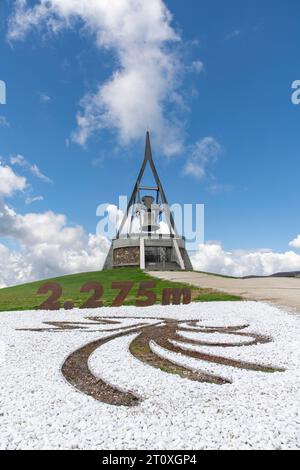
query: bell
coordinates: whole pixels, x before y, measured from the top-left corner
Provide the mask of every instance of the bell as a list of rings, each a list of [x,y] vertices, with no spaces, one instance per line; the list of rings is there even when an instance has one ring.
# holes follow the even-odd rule
[[[156,232],[160,228],[158,223],[157,222],[157,217],[159,213],[159,206],[155,205],[153,205],[155,199],[151,196],[145,196],[141,199],[144,205],[144,212],[142,226],[142,231],[145,232]]]
[[[143,202],[145,207],[149,210],[151,210],[152,207],[154,202],[154,198],[151,196],[145,196],[142,198],[142,202]]]

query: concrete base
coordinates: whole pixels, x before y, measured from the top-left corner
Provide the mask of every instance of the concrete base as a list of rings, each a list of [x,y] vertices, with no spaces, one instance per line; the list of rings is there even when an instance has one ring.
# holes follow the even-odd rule
[[[171,237],[159,235],[150,237],[146,236],[139,236],[135,237],[114,239],[109,252],[103,269],[109,269],[134,266],[144,269],[165,270],[192,270],[192,266],[187,252],[185,248],[185,242],[183,238],[179,237]]]

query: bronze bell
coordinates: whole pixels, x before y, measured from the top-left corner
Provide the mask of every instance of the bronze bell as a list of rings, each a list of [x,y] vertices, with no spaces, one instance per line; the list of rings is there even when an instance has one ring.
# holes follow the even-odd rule
[[[145,232],[154,232],[158,231],[160,227],[157,219],[160,211],[160,207],[156,204],[154,204],[154,198],[151,196],[145,196],[141,199],[144,205],[143,209],[144,209],[143,219],[142,226],[142,231]]]

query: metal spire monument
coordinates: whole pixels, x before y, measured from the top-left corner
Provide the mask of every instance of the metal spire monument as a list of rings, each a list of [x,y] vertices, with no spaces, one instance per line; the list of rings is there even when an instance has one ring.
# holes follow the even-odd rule
[[[137,266],[142,269],[161,270],[193,270],[192,265],[185,247],[185,239],[177,233],[174,220],[162,185],[153,160],[149,132],[147,132],[146,141],[146,147],[144,160],[136,182],[123,219],[116,236],[113,240],[103,269],[109,269],[122,267]],[[146,186],[141,183],[148,163],[155,181],[155,186]],[[162,216],[165,220],[164,227],[166,233],[160,233]]]

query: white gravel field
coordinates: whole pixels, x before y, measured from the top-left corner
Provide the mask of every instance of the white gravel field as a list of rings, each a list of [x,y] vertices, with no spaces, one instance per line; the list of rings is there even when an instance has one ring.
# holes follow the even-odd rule
[[[214,302],[210,303],[195,303],[184,306],[156,306],[148,308],[125,307],[53,312],[22,312],[0,313],[0,449],[97,449],[196,450],[209,449],[300,449],[300,318],[263,303],[249,302]],[[123,319],[119,327],[132,326],[141,322],[137,317],[173,318],[179,320],[198,320],[198,327],[225,327],[249,324],[242,332],[250,337],[220,333],[197,333],[195,326],[184,325],[196,331],[182,332],[176,345],[182,347],[182,354],[170,352],[151,342],[151,349],[158,355],[189,368],[211,373],[231,380],[232,384],[216,385],[183,379],[145,364],[132,356],[128,349],[130,342],[138,335],[132,333],[108,342],[96,350],[89,359],[89,367],[94,375],[122,390],[131,392],[141,398],[140,404],[134,407],[116,406],[104,404],[76,390],[62,376],[61,367],[67,357],[83,345],[118,332],[117,325],[94,324],[85,330],[66,330],[35,332],[18,329],[54,328],[43,323],[49,321],[84,322],[90,316],[113,317],[134,317],[128,320]],[[286,369],[286,372],[266,373],[244,370],[191,358],[184,355],[189,349],[237,360]],[[208,342],[239,343],[251,341],[251,332],[272,337],[273,341],[266,344],[230,347],[199,346],[185,343],[185,338]],[[155,320],[142,320],[152,325]],[[113,333],[100,331],[112,328]]]

